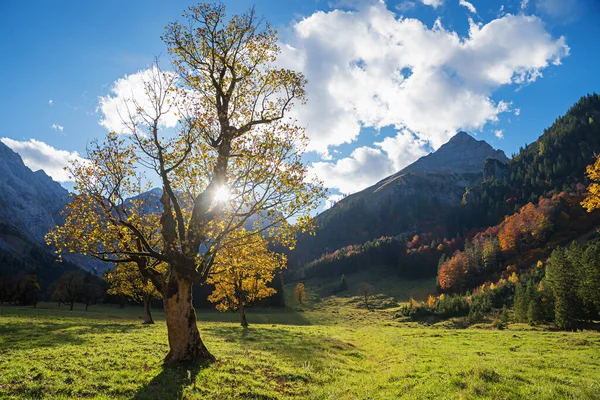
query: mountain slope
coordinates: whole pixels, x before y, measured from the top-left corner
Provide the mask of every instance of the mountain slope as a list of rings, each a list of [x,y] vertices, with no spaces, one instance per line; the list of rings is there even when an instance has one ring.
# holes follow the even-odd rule
[[[596,155],[600,154],[600,95],[592,94],[583,97],[568,110],[566,114],[560,117],[534,142],[521,149],[519,153],[504,166],[486,165],[486,180],[481,185],[474,187],[465,195],[463,219],[466,224],[465,228],[487,227],[499,223],[504,216],[512,214],[528,202],[537,203],[540,196],[563,191],[572,192],[587,186],[588,182],[585,173],[586,166],[593,163]]]
[[[69,201],[69,192],[58,183],[54,181],[42,170],[34,172],[25,166],[20,156],[0,141],[0,221],[4,223],[15,227],[33,241],[42,243],[44,236],[50,227],[55,226],[60,220],[60,212]]]
[[[26,166],[20,156],[0,141],[0,275],[30,272],[43,270],[43,266],[53,265],[53,261],[56,257],[51,249],[45,244],[44,237],[49,230],[62,222],[61,212],[69,201],[69,192],[50,177],[42,170],[34,172]],[[69,262],[69,268],[75,268],[75,264],[89,271],[105,270],[109,265],[81,255],[71,254],[65,257]],[[54,270],[63,270],[65,267],[53,266]]]
[[[326,252],[335,250],[346,245],[362,243],[381,236],[394,236],[404,233],[428,231],[446,223],[447,210],[459,204],[462,200],[466,187],[477,185],[483,180],[483,168],[487,159],[494,159],[504,163],[509,161],[502,151],[494,149],[484,141],[479,141],[464,132],[460,132],[447,143],[434,152],[420,159],[398,172],[368,188],[344,198],[330,209],[317,216],[317,234],[313,237],[305,235],[299,238],[298,247],[294,253],[292,263],[298,265],[308,262]]]

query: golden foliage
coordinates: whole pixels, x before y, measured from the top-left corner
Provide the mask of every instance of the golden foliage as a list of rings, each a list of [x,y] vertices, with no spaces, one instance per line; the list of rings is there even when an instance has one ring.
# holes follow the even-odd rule
[[[145,296],[160,298],[161,294],[151,282],[150,280],[141,275],[139,268],[135,263],[122,263],[116,265],[114,269],[105,273],[103,278],[110,286],[107,292],[108,294],[124,296],[136,302],[142,302]],[[164,270],[167,266],[163,265],[156,269]]]
[[[220,311],[236,311],[241,307],[248,306],[257,301],[268,297],[276,293],[275,289],[267,286],[273,279],[277,271],[285,267],[286,260],[284,255],[275,253],[269,250],[267,240],[260,235],[248,235],[242,230],[232,235],[228,245],[218,254],[207,283],[215,285],[215,289],[208,298],[211,302],[216,303],[216,308]]]
[[[162,71],[157,63],[145,79],[145,98],[133,98],[122,116],[128,135],[109,134],[104,142],[91,142],[85,162],[71,163],[69,170],[75,181],[75,197],[64,212],[65,223],[48,234],[47,241],[56,247],[58,252],[79,252],[109,262],[135,262],[141,258],[149,261],[146,273],[156,286],[176,275],[197,283],[205,282],[220,256],[244,226],[249,230],[241,235],[268,235],[270,239],[292,249],[298,232],[312,229],[310,211],[319,204],[325,193],[321,182],[310,178],[303,157],[308,141],[303,128],[287,117],[294,104],[306,102],[304,87],[306,80],[301,73],[276,67],[274,63],[280,51],[276,32],[256,17],[252,9],[243,14],[226,17],[224,5],[207,3],[189,8],[184,15],[188,24],[170,23],[163,38],[173,59],[175,71]],[[150,183],[159,181],[163,191],[159,206],[148,209],[149,200],[134,198],[150,189]],[[175,111],[179,119],[175,129],[161,130],[164,118]],[[159,262],[166,263],[169,273],[152,268]]]
[[[589,213],[596,209],[600,208],[600,156],[598,156],[593,164],[587,166],[586,171],[587,177],[592,183],[587,187],[588,194],[581,204]]]
[[[300,282],[296,284],[294,291],[294,299],[302,305],[302,301],[306,298],[306,293],[304,284]]]
[[[436,303],[436,298],[434,296],[430,295],[428,298],[427,303],[427,307],[431,309],[433,309],[435,307]]]

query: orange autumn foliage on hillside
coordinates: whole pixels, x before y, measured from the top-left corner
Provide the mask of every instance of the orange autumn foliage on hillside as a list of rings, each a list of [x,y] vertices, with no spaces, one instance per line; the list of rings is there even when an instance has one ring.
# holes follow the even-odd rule
[[[524,206],[516,213],[505,218],[501,223],[475,235],[471,241],[466,243],[464,251],[458,251],[447,261],[441,265],[438,274],[438,282],[441,290],[458,292],[478,284],[486,276],[492,273],[499,272],[502,268],[502,262],[519,252],[526,251],[544,245],[553,231],[555,223],[561,218],[561,211],[573,203],[568,195],[561,193],[548,198],[540,197],[537,205],[529,203]]]

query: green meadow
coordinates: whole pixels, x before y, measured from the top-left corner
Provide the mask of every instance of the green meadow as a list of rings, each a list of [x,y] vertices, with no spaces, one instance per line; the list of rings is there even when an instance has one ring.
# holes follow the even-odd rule
[[[322,296],[327,284],[312,282],[308,300],[303,304],[295,304],[290,298],[286,309],[251,309],[248,316],[251,327],[245,330],[238,325],[237,314],[198,310],[199,325],[204,341],[219,361],[209,365],[170,367],[161,362],[168,350],[166,326],[161,312],[155,311],[156,325],[141,326],[142,308],[98,305],[85,312],[80,304],[71,312],[52,303],[41,303],[37,308],[9,306],[0,307],[0,398],[18,399],[41,398],[61,399],[80,398],[118,399],[397,399],[522,399],[600,399],[600,334],[592,331],[566,333],[512,323],[504,330],[492,329],[489,322],[467,327],[459,321],[446,321],[424,325],[395,318],[394,302],[410,295],[424,295],[433,282],[423,281],[404,286],[397,284],[392,295],[377,295],[373,302],[374,311],[367,311],[351,291],[344,296]]]

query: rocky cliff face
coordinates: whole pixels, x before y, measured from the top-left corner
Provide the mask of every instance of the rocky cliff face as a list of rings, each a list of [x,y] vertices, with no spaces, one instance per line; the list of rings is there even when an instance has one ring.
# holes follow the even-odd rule
[[[364,192],[380,193],[389,190],[389,186],[400,185],[404,186],[408,175],[413,175],[434,180],[441,178],[454,186],[465,187],[473,183],[473,181],[481,178],[483,167],[487,159],[494,159],[506,163],[508,159],[502,150],[496,150],[483,140],[479,141],[464,132],[459,132],[445,144],[436,151],[417,160],[397,173],[356,194],[358,195]]]
[[[68,202],[69,194],[59,183],[54,181],[42,170],[34,172],[25,166],[20,156],[0,141],[0,221],[13,226],[30,239],[42,243],[45,235],[51,227],[55,226],[60,220],[60,212]]]
[[[465,132],[458,133],[436,151],[428,155],[421,158],[395,175],[411,172],[457,174],[480,174],[486,159],[495,159],[506,163],[509,159],[502,150],[496,150],[486,142],[482,140],[477,140]]]
[[[0,141],[0,253],[6,252],[21,264],[29,268],[38,269],[47,264],[56,257],[53,252],[45,243],[44,238],[49,229],[64,222],[60,213],[69,201],[69,192],[50,177],[42,170],[34,172],[25,165],[20,156]],[[69,254],[65,259],[86,270],[98,272],[110,267],[110,265],[79,254]],[[2,268],[0,264],[0,274]]]
[[[509,160],[502,150],[496,150],[483,140],[479,141],[464,132],[459,132],[445,144],[436,151],[419,159],[409,166],[362,191],[351,195],[340,202],[347,204],[361,199],[366,200],[370,206],[378,207],[383,199],[390,197],[396,199],[400,197],[417,195],[422,196],[437,197],[439,202],[447,204],[456,204],[461,201],[464,188],[478,183],[483,178],[483,168],[487,159],[494,159],[504,163]]]

